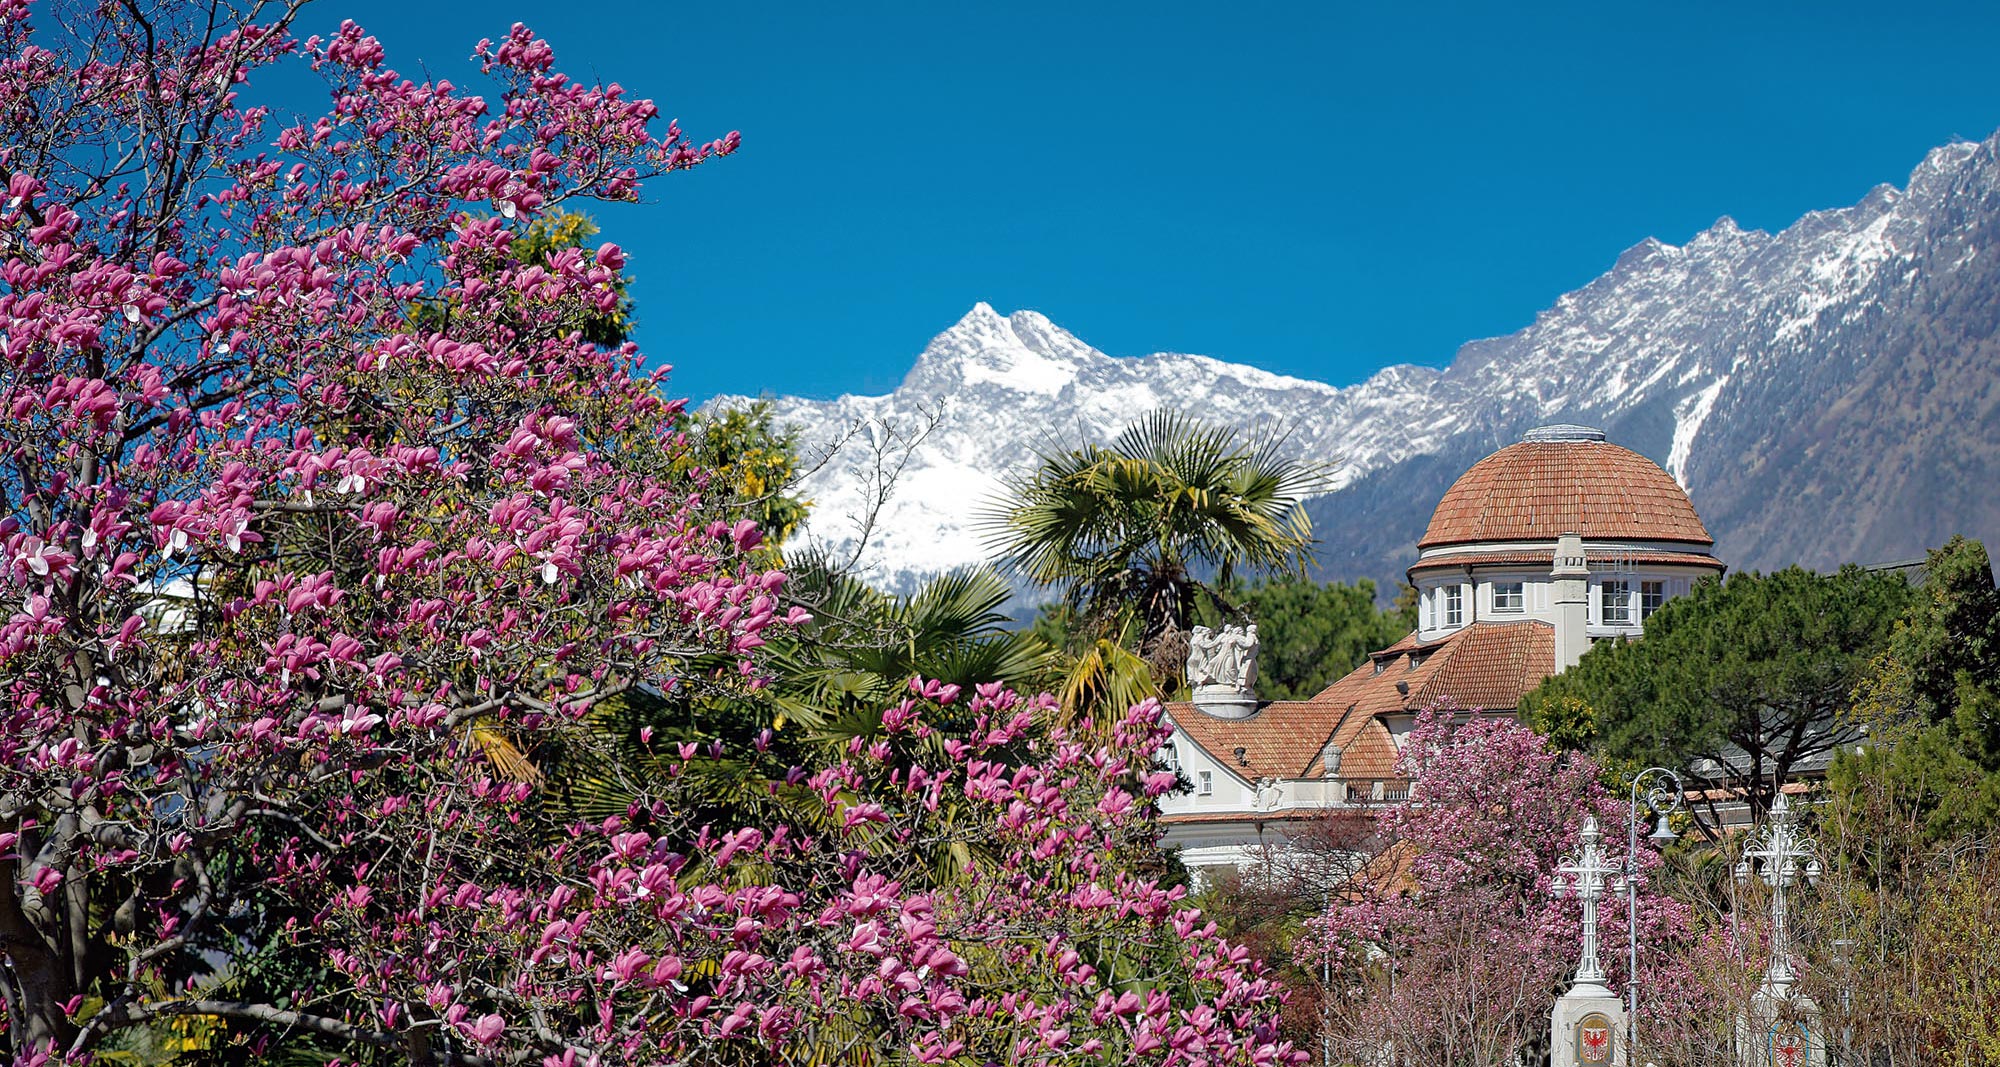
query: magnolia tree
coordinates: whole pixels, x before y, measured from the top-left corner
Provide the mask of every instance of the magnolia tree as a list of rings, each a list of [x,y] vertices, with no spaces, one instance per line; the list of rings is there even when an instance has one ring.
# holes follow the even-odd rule
[[[1380,831],[1389,844],[1346,900],[1338,902],[1300,939],[1297,951],[1315,963],[1327,959],[1337,971],[1328,1020],[1355,1057],[1370,1058],[1385,1050],[1414,1062],[1508,1063],[1546,1041],[1550,1008],[1579,961],[1580,919],[1577,903],[1551,894],[1554,869],[1575,851],[1583,818],[1593,814],[1605,827],[1624,827],[1624,804],[1606,794],[1589,759],[1558,754],[1541,735],[1509,719],[1477,716],[1467,721],[1427,711],[1408,737],[1397,772],[1412,781],[1411,801],[1382,813]],[[1672,988],[1676,983],[1665,969],[1683,966],[1666,952],[1686,941],[1690,915],[1687,907],[1642,882],[1639,902],[1646,989]],[[1622,894],[1599,909],[1605,964],[1617,987],[1625,981],[1624,955],[1607,947],[1625,942],[1626,914]],[[1659,855],[1643,844],[1639,859],[1642,880],[1659,865]]]
[[[687,826],[684,768],[717,752],[674,748],[658,776],[631,776],[625,813],[589,824],[559,820],[534,782],[496,773],[492,751],[583,749],[592,707],[631,688],[697,685],[686,662],[734,664],[698,684],[757,686],[760,633],[808,621],[783,603],[785,574],[758,564],[758,531],[683,454],[674,413],[631,345],[604,349],[583,332],[616,306],[624,258],[617,246],[560,250],[529,266],[509,246],[539,214],[580,199],[633,200],[645,180],[732,152],[736,136],[694,145],[648,101],[557,74],[549,46],[519,27],[474,49],[485,95],[393,73],[378,42],[348,23],[327,38],[295,35],[296,7],[115,3],[46,10],[0,1],[0,400],[0,552],[12,615],[0,631],[0,964],[7,1046],[18,1063],[78,1060],[196,1022],[317,1044],[341,1056],[475,1064],[756,1060],[784,1047],[831,1059],[1277,1063],[1297,1056],[1268,1035],[1277,990],[1172,891],[1132,878],[1107,858],[1144,824],[1158,708],[1135,708],[1103,748],[1033,729],[1040,703],[992,686],[971,696],[972,733],[921,747],[858,742],[833,766],[794,769],[784,783],[816,806],[799,827]],[[325,113],[291,118],[252,101],[251,85],[283,65],[315,71],[331,91]],[[966,847],[962,878],[916,889],[906,865],[949,835]],[[884,716],[885,730],[925,734],[927,714],[968,696],[933,683]]]

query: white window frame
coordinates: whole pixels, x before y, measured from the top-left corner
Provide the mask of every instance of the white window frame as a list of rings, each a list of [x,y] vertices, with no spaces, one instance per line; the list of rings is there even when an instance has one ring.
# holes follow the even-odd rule
[[[1202,770],[1197,773],[1197,795],[1204,796],[1213,795],[1213,776],[1211,771]]]
[[[1644,580],[1640,582],[1639,616],[1642,621],[1658,611],[1664,604],[1666,597],[1664,580]]]
[[[1492,583],[1493,613],[1519,614],[1526,611],[1525,581],[1516,581],[1497,581]],[[1512,604],[1502,604],[1502,589],[1510,591]]]
[[[1600,616],[1605,626],[1630,626],[1635,620],[1634,592],[1630,581],[1621,579],[1609,579],[1599,582],[1600,600]]]
[[[1444,595],[1443,602],[1443,626],[1448,627],[1464,626],[1464,601],[1462,585],[1445,586],[1441,591]]]

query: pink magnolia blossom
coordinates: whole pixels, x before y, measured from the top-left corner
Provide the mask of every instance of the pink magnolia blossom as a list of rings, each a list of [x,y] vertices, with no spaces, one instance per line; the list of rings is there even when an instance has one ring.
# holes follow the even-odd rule
[[[1475,715],[1468,720],[1426,711],[1406,740],[1397,772],[1411,780],[1410,800],[1380,815],[1381,837],[1393,843],[1347,898],[1334,904],[1297,945],[1300,956],[1313,964],[1332,963],[1350,992],[1325,991],[1341,1007],[1354,1048],[1396,1047],[1401,1055],[1497,1063],[1546,1035],[1549,1009],[1577,967],[1580,937],[1578,905],[1550,891],[1555,868],[1573,853],[1586,814],[1610,828],[1625,825],[1625,803],[1607,793],[1588,757],[1564,757],[1539,735],[1509,718]],[[1638,859],[1644,964],[1653,983],[1670,984],[1675,952],[1690,938],[1691,910],[1652,888],[1646,876],[1661,860],[1643,838]],[[1629,919],[1622,894],[1607,894],[1599,906],[1601,960],[1615,990],[1627,979],[1623,941]],[[1613,861],[1621,859],[1624,841],[1610,842]]]
[[[255,1054],[306,1039],[339,1056],[370,1048],[441,1063],[658,1064],[757,1057],[858,1032],[918,1059],[1288,1065],[1303,1056],[1273,1036],[1280,989],[1170,890],[1131,874],[1115,857],[1151,837],[1149,758],[1163,734],[1157,705],[1133,708],[1107,748],[1046,729],[1048,700],[918,680],[896,726],[922,738],[940,707],[977,720],[972,730],[914,756],[881,739],[768,784],[794,802],[790,822],[710,827],[690,768],[723,752],[691,742],[634,764],[590,726],[605,703],[643,688],[728,694],[762,684],[757,654],[770,627],[806,624],[756,527],[686,459],[680,409],[633,345],[593,345],[578,326],[615,305],[624,252],[559,248],[531,264],[510,252],[538,216],[576,202],[637,200],[646,181],[735,152],[736,134],[698,144],[624,87],[565,77],[549,45],[519,25],[473,49],[479,89],[394,72],[385,46],[353,23],[301,38],[290,6],[258,7],[270,23],[186,4],[0,6],[0,460],[9,499],[0,527],[0,666],[0,838],[18,875],[0,888],[7,1054],[21,1065],[90,1060],[121,1030],[195,1015],[233,1027]],[[545,752],[629,786],[629,808],[574,818],[534,764]],[[299,952],[332,983],[250,1000],[227,977],[265,952]],[[325,82],[322,113],[283,116],[254,95],[285,68]]]

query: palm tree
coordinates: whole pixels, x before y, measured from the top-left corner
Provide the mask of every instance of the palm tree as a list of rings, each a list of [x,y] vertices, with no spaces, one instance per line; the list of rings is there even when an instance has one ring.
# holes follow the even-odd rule
[[[1260,431],[1243,442],[1231,428],[1212,426],[1174,410],[1155,409],[1109,444],[1048,451],[1034,470],[1012,480],[982,521],[996,555],[1018,574],[1041,585],[1062,586],[1066,604],[1083,622],[1092,647],[1078,661],[1101,673],[1108,664],[1101,643],[1135,630],[1137,652],[1156,679],[1178,679],[1188,625],[1200,593],[1233,614],[1220,592],[1240,569],[1303,572],[1312,538],[1303,500],[1330,487],[1331,466],[1288,458],[1285,435]]]
[[[836,572],[815,556],[792,561],[788,594],[807,606],[816,618],[809,632],[781,635],[767,649],[762,662],[774,677],[772,695],[785,717],[803,722],[829,740],[844,743],[855,735],[877,736],[882,711],[906,697],[909,680],[917,676],[967,688],[982,682],[1003,681],[1029,692],[1054,678],[1051,649],[1039,636],[1013,629],[1002,609],[1013,592],[1007,582],[988,569],[961,570],[935,578],[910,597],[880,594],[848,574]]]

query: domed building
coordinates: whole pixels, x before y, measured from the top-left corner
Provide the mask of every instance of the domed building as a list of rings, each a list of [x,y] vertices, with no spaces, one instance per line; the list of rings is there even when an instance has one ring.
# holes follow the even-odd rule
[[[1357,811],[1407,798],[1408,785],[1394,775],[1399,745],[1422,710],[1509,715],[1544,678],[1574,664],[1595,640],[1642,636],[1646,619],[1666,601],[1725,569],[1685,491],[1660,466],[1585,426],[1542,426],[1477,463],[1454,483],[1437,505],[1407,576],[1418,592],[1418,627],[1309,700],[1257,702],[1250,687],[1255,669],[1196,688],[1195,699],[1168,707],[1175,729],[1164,756],[1192,787],[1161,801],[1166,840],[1192,869],[1245,866],[1291,843],[1305,825],[1324,825],[1330,812]]]

